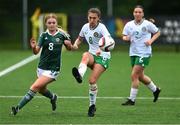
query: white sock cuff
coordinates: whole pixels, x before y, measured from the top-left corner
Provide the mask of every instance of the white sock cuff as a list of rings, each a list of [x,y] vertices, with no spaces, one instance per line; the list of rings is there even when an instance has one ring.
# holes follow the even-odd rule
[[[135,101],[138,91],[139,90],[135,88],[131,88],[129,100],[130,99],[133,101]]]
[[[83,77],[87,69],[87,65],[83,63],[80,63],[78,68],[79,74],[80,72],[81,77]]]
[[[83,63],[81,63],[80,62],[79,67],[87,67],[87,65]]]
[[[156,86],[152,81],[146,86],[153,92],[155,92],[157,87]]]
[[[96,91],[98,89],[97,84],[89,84],[89,89],[92,91]]]
[[[131,88],[131,91],[136,92],[138,92],[138,89],[136,88]]]

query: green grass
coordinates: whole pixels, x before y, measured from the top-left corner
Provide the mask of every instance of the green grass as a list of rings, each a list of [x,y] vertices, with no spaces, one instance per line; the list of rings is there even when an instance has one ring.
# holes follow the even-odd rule
[[[121,104],[129,94],[130,86],[130,76],[131,70],[129,57],[127,52],[117,50],[112,52],[112,58],[109,68],[98,81],[98,97],[126,97],[121,99],[107,99],[97,98],[97,109],[96,116],[92,118],[87,117],[87,113],[89,102],[88,98],[80,99],[59,98],[56,112],[52,112],[49,100],[45,98],[35,98],[29,103],[15,116],[10,115],[11,106],[16,105],[21,98],[0,98],[0,124],[180,124],[180,111],[179,109],[180,99],[166,99],[160,98],[157,103],[152,103],[152,93],[142,84],[139,89],[138,97],[147,97],[151,99],[137,99],[135,107],[123,107]],[[154,52],[150,64],[144,72],[151,77],[156,84],[162,88],[161,97],[165,97],[180,98],[179,90],[180,86],[179,82],[180,80],[179,73],[180,75],[180,54],[172,52]],[[74,66],[78,66],[82,52],[63,52],[63,60],[62,71],[57,81],[49,85],[49,89],[56,93],[59,96],[88,96],[88,77],[90,70],[87,71],[82,85],[77,84],[71,74],[71,68]],[[36,67],[39,60],[36,60],[0,78],[0,96],[23,96],[28,90],[30,86],[36,78]],[[0,66],[0,71],[31,55],[31,51],[0,51],[0,57],[1,61]]]

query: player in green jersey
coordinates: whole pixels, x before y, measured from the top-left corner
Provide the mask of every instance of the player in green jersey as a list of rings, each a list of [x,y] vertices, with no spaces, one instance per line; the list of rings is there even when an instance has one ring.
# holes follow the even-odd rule
[[[52,106],[52,110],[55,111],[56,107],[57,95],[48,90],[47,87],[51,82],[55,81],[60,71],[61,65],[61,59],[62,47],[64,44],[67,49],[67,50],[71,50],[72,46],[71,41],[69,36],[66,32],[59,28],[58,27],[57,17],[56,15],[51,13],[45,16],[45,24],[47,28],[47,30],[40,35],[38,42],[38,45],[33,37],[30,41],[30,45],[34,54],[38,54],[41,51],[40,59],[37,70],[37,74],[38,78],[35,81],[31,86],[29,90],[25,95],[19,102],[17,106],[13,106],[12,109],[12,114],[15,115],[19,112],[19,110],[23,108],[35,95],[38,92],[44,96],[50,99],[50,102]]]

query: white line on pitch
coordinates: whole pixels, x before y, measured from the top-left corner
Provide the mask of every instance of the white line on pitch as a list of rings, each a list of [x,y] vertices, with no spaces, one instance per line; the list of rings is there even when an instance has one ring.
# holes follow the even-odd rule
[[[86,96],[58,96],[58,98],[71,99],[86,99],[90,97]],[[159,97],[159,99],[164,100],[180,100],[180,97]],[[103,99],[123,99],[128,97],[98,97],[96,98]],[[0,98],[21,98],[24,96],[0,96]],[[137,97],[137,99],[152,99],[152,97]],[[40,96],[35,96],[35,98],[44,98],[46,97]]]
[[[7,74],[8,73],[13,71],[20,67],[21,67],[30,62],[38,58],[39,57],[39,53],[38,55],[33,55],[27,58],[26,58],[19,62],[1,71],[0,72],[0,77],[2,77],[2,76]]]
[[[31,57],[28,57],[17,63],[1,71],[0,72],[0,77],[1,77],[7,74],[8,73],[13,71],[16,70],[16,69],[21,67],[27,64],[28,63],[29,63],[38,58],[39,58],[41,52],[38,53],[40,54],[29,56]],[[64,52],[66,50],[64,46],[63,45],[62,52]]]

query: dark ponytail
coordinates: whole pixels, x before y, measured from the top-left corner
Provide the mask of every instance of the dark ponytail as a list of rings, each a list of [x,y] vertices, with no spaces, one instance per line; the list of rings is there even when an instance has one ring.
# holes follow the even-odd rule
[[[147,19],[154,24],[155,22],[156,21],[152,18]]]

